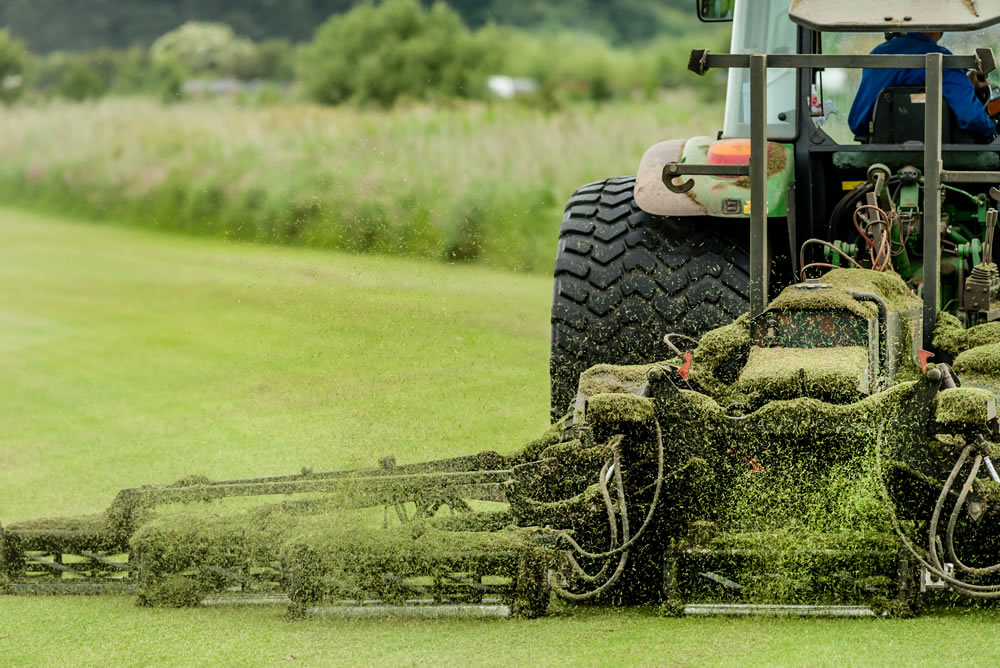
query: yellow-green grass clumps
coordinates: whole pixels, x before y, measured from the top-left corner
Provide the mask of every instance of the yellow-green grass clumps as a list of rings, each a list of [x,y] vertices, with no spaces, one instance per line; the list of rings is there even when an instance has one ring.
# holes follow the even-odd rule
[[[848,291],[866,292],[882,296],[890,310],[908,310],[920,305],[914,298],[915,306],[911,305],[911,300],[905,294],[905,284],[897,276],[857,269],[836,269],[823,276],[821,283],[831,285],[834,289],[802,289],[793,285],[785,289],[768,305],[770,311],[795,310],[844,310],[869,319],[877,314],[876,305],[865,302],[860,302],[851,296]]]
[[[1000,377],[1000,342],[991,344],[980,345],[962,352],[955,358],[954,365],[955,371],[961,376],[984,377],[996,380]]]
[[[920,301],[913,295],[899,276],[894,274],[852,268],[832,270],[821,278],[821,283],[829,285],[834,289],[801,289],[795,286],[787,287],[770,303],[769,310],[846,310],[866,318],[874,317],[877,313],[876,305],[866,302],[860,302],[850,295],[849,291],[874,294],[885,300],[888,311],[907,312],[920,308]]]
[[[875,294],[882,297],[890,311],[907,312],[921,307],[921,301],[915,297],[904,281],[896,273],[854,269],[836,269],[825,275],[821,280],[837,288]]]
[[[934,334],[934,346],[953,357],[957,357],[964,352],[980,346],[996,344],[1000,344],[1000,322],[987,323],[966,329],[958,318],[942,311],[938,316]]]
[[[306,516],[279,506],[264,506],[239,514],[208,513],[198,509],[185,509],[165,515],[142,526],[131,541],[140,589],[139,604],[172,607],[196,605],[208,594],[241,585],[266,591],[294,590],[314,604],[321,599],[304,595],[332,577],[339,581],[339,595],[347,598],[389,594],[381,588],[382,576],[389,575],[396,578],[434,575],[444,571],[476,572],[483,568],[496,570],[501,575],[515,576],[521,560],[546,553],[526,532],[501,530],[492,532],[448,531],[435,528],[432,522],[416,522],[398,527],[377,529],[369,527],[354,513],[325,513]]]
[[[936,404],[936,419],[943,424],[959,425],[963,424],[973,427],[986,425],[989,420],[996,416],[995,395],[990,390],[968,387],[963,387],[942,390],[935,398]]]
[[[704,392],[720,402],[725,402],[730,390],[729,385],[736,380],[740,368],[750,348],[749,315],[744,315],[731,324],[711,331],[703,336],[694,352],[690,374],[691,381],[699,386]]]
[[[618,366],[607,364],[601,364],[590,368],[581,375],[578,387],[578,391],[572,414],[574,421],[581,421],[590,420],[588,403],[591,398],[601,395],[638,395],[640,391],[648,381],[648,373],[655,365]]]
[[[581,375],[579,386],[579,392],[588,397],[602,394],[625,393],[635,393],[647,380],[647,374],[654,365],[647,365],[621,366],[606,364],[600,364],[589,369]]]
[[[753,348],[739,380],[739,390],[767,399],[790,399],[802,396],[819,397],[834,401],[847,401],[859,398],[863,392],[864,381],[868,366],[868,351],[861,347],[838,347],[809,349],[787,348]]]
[[[75,532],[93,534],[103,533],[107,527],[107,517],[105,513],[95,513],[91,514],[62,517],[45,517],[11,523],[7,526],[7,530],[36,531]]]
[[[653,400],[631,394],[614,393],[591,396],[588,401],[587,414],[587,422],[600,425],[607,429],[612,425],[621,425],[650,423],[656,418]]]
[[[263,507],[242,514],[224,515],[195,508],[170,513],[141,526],[129,542],[140,583],[139,600],[140,604],[179,607],[199,603],[201,596],[194,600],[194,585],[179,586],[179,577],[189,571],[193,572],[189,580],[197,583],[202,596],[218,587],[214,574],[200,569],[204,565],[246,575],[254,568],[269,567],[278,561],[281,546],[289,533],[304,522],[320,520]]]
[[[540,545],[526,530],[514,529],[496,532],[444,532],[418,522],[393,530],[361,529],[357,527],[331,524],[298,533],[282,547],[282,561],[289,566],[292,603],[290,614],[295,616],[331,597],[355,598],[374,595],[389,601],[406,599],[406,590],[400,586],[409,578],[422,578],[448,573],[472,573],[511,580],[509,599],[514,614],[531,618],[545,613],[549,601],[547,570],[555,565],[557,553]]]
[[[966,329],[958,318],[943,312],[939,314],[935,329],[933,343],[936,348],[952,358],[954,368],[963,381],[989,388],[1000,389],[1000,322],[987,323]]]

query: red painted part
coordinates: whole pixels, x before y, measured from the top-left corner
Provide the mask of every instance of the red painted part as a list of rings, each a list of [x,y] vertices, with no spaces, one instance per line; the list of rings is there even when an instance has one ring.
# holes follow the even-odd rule
[[[929,359],[934,357],[935,355],[928,351],[922,349],[918,351],[918,357],[920,361],[921,365],[921,373],[926,375],[926,371]]]
[[[685,380],[688,379],[693,362],[693,353],[689,352],[682,355],[685,362],[682,366],[678,371],[679,375]]]

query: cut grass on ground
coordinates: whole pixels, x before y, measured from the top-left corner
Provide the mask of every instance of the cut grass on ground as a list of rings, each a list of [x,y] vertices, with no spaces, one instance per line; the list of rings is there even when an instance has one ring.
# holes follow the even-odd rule
[[[216,478],[373,464],[385,453],[405,462],[490,449],[510,450],[541,431],[547,423],[547,312],[551,289],[548,279],[434,264],[258,247],[69,223],[0,210],[0,475],[0,522],[40,515],[100,511],[123,486],[171,481],[195,472]],[[726,619],[663,619],[650,610],[575,609],[546,619],[531,621],[346,621],[327,618],[287,623],[282,608],[166,610],[135,608],[131,598],[0,598],[0,662],[4,665],[275,665],[294,660],[303,665],[996,665],[997,612],[959,613],[909,621]]]

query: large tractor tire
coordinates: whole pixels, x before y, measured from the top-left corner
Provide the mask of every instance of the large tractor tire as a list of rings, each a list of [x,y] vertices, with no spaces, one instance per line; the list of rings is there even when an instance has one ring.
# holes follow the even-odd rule
[[[579,189],[567,204],[559,239],[551,322],[552,326],[550,367],[551,389],[551,413],[554,421],[564,415],[575,397],[581,372],[598,363],[641,364],[674,357],[662,338],[671,332],[697,337],[712,329],[729,323],[749,309],[749,231],[745,222],[700,218],[661,218],[644,213],[633,200],[634,178],[626,177],[595,183]]]

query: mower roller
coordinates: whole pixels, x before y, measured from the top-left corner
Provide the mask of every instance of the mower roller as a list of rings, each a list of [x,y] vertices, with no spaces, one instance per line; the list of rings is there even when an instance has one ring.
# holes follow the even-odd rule
[[[282,601],[292,617],[328,609],[357,615],[380,609],[539,616],[555,597],[571,603],[659,603],[670,614],[914,614],[930,604],[986,604],[1000,598],[1000,482],[992,456],[1000,437],[995,398],[1000,394],[1000,275],[992,258],[1000,185],[1000,145],[942,143],[942,129],[955,122],[942,99],[942,74],[947,67],[992,72],[993,52],[893,56],[823,53],[822,33],[973,30],[1000,22],[1000,2],[881,3],[876,17],[860,2],[699,0],[703,20],[734,20],[732,54],[692,53],[691,70],[731,69],[726,126],[719,136],[667,142],[649,149],[636,176],[584,186],[569,202],[560,236],[552,321],[552,427],[511,456],[492,453],[406,466],[388,458],[372,469],[215,482],[200,478],[122,491],[106,512],[94,516],[23,521],[0,528],[0,577],[7,593],[132,591],[148,606]],[[907,99],[923,117],[921,137],[877,144],[890,113],[876,109],[871,143],[839,145],[818,121],[824,104],[809,93],[831,68],[922,69],[927,86]]]

